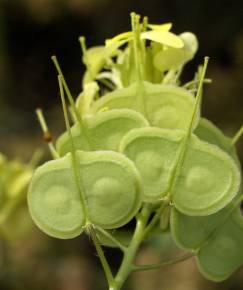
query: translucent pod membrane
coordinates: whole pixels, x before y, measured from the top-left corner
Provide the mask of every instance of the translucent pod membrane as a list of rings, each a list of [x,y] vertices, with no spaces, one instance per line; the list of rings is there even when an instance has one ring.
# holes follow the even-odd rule
[[[228,225],[233,223],[232,230],[236,232],[241,231],[242,236],[242,217],[238,213],[237,223],[229,221],[235,214],[232,212],[238,212],[237,205],[237,201],[240,195],[239,193],[232,202],[216,213],[208,216],[195,216],[193,217],[183,214],[175,208],[172,209],[170,223],[171,221],[171,231],[176,244],[181,248],[188,250],[194,250],[199,252],[199,267],[204,276],[212,280],[220,281],[225,279],[238,267],[243,263],[242,257],[237,253],[237,259],[233,258],[237,249],[236,244],[238,239],[234,233],[228,237],[227,229]],[[214,125],[209,121],[205,119],[200,119],[198,126],[195,131],[195,132],[201,139],[213,144],[215,144],[234,158],[236,163],[239,164],[235,149],[232,145],[231,139],[227,137]],[[218,230],[224,233],[223,241],[219,242],[218,237]],[[216,245],[217,250],[213,249],[211,253],[207,252],[208,247],[212,249],[212,244],[211,239],[213,239],[213,245]],[[230,241],[225,244],[226,248],[222,248],[226,240]],[[220,233],[220,240],[222,237]]]
[[[140,177],[133,163],[127,158],[121,154],[113,152],[99,151],[95,152],[81,152],[77,154],[81,166],[81,170],[80,174],[84,185],[85,193],[85,199],[87,203],[89,217],[89,221],[106,229],[111,229],[119,227],[125,224],[132,219],[137,212],[141,205],[142,195],[142,189]]]
[[[185,154],[183,165],[180,170],[180,174],[176,179],[175,184],[172,190],[172,198],[177,209],[183,213],[195,216],[212,214],[220,210],[232,200],[238,192],[240,184],[240,173],[237,166],[231,157],[219,148],[206,142],[200,141],[197,137],[192,135],[188,144]]]
[[[201,247],[197,256],[197,262],[199,269],[205,277],[211,280],[216,281],[221,281],[226,279],[239,267],[243,264],[243,253],[242,249],[243,239],[243,221],[241,212],[239,207],[233,211],[229,217],[222,226],[217,229],[210,237],[206,243]]]
[[[193,216],[205,216],[216,212],[221,209],[233,199],[239,189],[240,177],[240,173],[235,163],[229,155],[216,146],[199,140],[195,135],[192,135],[186,143],[185,140],[185,131],[150,128],[144,128],[142,129],[134,129],[126,135],[121,142],[120,150],[134,162],[142,177],[144,184],[144,196],[146,201],[157,201],[163,197],[168,196],[179,211],[185,214]]]
[[[74,145],[75,149],[87,151],[92,150],[109,150],[118,151],[118,146],[123,136],[132,129],[142,127],[148,126],[147,120],[139,113],[135,111],[127,109],[121,109],[119,110],[112,110],[98,113],[98,114],[92,117],[88,117],[83,120],[86,132],[82,132],[80,124],[75,124],[71,129]],[[71,151],[72,145],[68,132],[66,132],[60,136],[56,144],[57,150],[61,157],[62,156]],[[87,138],[88,135],[89,141]]]
[[[182,140],[184,136],[183,131],[177,130],[163,130],[153,127],[146,128],[138,129],[130,131],[122,140],[120,149],[129,159],[133,160],[141,175],[144,185],[144,197],[146,201],[157,201],[168,193],[170,184],[170,179],[177,161],[176,156],[178,154]]]
[[[195,103],[195,99],[193,95],[183,88],[167,85],[154,84],[147,82],[137,82],[126,88],[115,91],[107,94],[95,102],[92,108],[93,112],[95,113],[104,108],[112,109],[117,108],[128,108],[133,109],[142,113],[152,126],[162,128],[181,129],[185,129],[190,121]]]
[[[78,236],[82,231],[85,224],[86,218],[83,208],[79,190],[75,178],[75,174],[72,168],[71,154],[67,154],[65,157],[55,160],[50,161],[39,167],[37,169],[34,174],[29,188],[28,197],[28,203],[31,216],[34,221],[39,227],[42,230],[48,235],[59,238],[72,238]]]
[[[77,166],[73,167],[72,157],[70,153],[59,159],[48,162],[36,170],[32,180],[28,195],[28,201],[31,215],[36,224],[45,232],[50,235],[59,238],[71,238],[79,235],[88,222],[106,229],[110,229],[119,227],[125,224],[134,217],[141,205],[141,195],[142,197],[141,183],[139,176],[133,163],[125,157],[118,153],[105,151],[95,152],[88,152],[76,151],[75,156]]]

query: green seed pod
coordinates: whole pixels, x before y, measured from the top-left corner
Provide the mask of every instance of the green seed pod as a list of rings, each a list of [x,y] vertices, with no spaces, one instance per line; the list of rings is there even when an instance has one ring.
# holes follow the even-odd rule
[[[180,212],[174,208],[171,213],[171,226],[172,234],[178,246],[184,249],[189,250],[197,250],[210,235],[216,228],[225,217],[229,209],[231,209],[234,201],[218,212],[209,216],[195,216],[191,217]],[[237,157],[235,148],[232,144],[231,139],[225,136],[218,128],[205,118],[201,118],[197,127],[194,132],[200,139],[216,145],[220,148],[226,152],[228,152],[238,165],[240,163],[238,157]]]
[[[120,227],[129,221],[137,212],[141,204],[141,184],[138,173],[131,161],[118,153],[105,151],[95,152],[88,152],[76,151],[75,157],[76,163],[75,167],[73,167],[70,153],[59,159],[48,162],[37,169],[32,180],[28,195],[28,202],[32,218],[35,222],[43,231],[52,236],[59,238],[71,238],[79,235],[87,224],[91,223],[99,226],[105,229],[110,229]]]
[[[77,152],[77,158],[81,168],[80,174],[84,189],[87,206],[88,218],[90,222],[105,229],[110,229],[117,228],[125,224],[132,219],[137,212],[141,205],[141,193],[142,193],[140,177],[133,163],[122,154],[110,151],[98,151],[94,152]]]
[[[195,102],[194,96],[186,90],[175,86],[155,84],[147,82],[137,82],[126,88],[115,91],[107,94],[95,102],[93,106],[93,112],[95,113],[105,107],[110,109],[119,108],[129,108],[138,111],[144,115],[151,125],[161,128],[181,129],[185,129],[191,118],[191,116]]]
[[[29,188],[28,197],[28,204],[31,216],[34,221],[42,231],[51,236],[59,238],[72,238],[79,235],[83,230],[83,226],[85,225],[86,217],[82,205],[79,189],[76,183],[75,174],[72,169],[72,165],[71,154],[67,154],[65,157],[55,160],[50,161],[39,167],[34,174]]]
[[[121,140],[120,151],[126,155],[130,159],[134,162],[140,173],[144,184],[144,200],[150,202],[156,202],[166,195],[169,191],[171,175],[173,174],[173,171],[176,164],[176,156],[179,151],[181,143],[184,137],[184,132],[180,130],[174,130],[162,129],[151,127],[146,128],[136,129],[131,131]]]
[[[185,157],[178,176],[175,180],[175,183],[171,193],[173,202],[178,210],[185,214],[196,216],[200,216],[212,214],[218,211],[228,204],[235,196],[238,192],[241,178],[239,169],[231,157],[219,148],[206,142],[200,141],[197,137],[192,135],[185,153]]]
[[[183,213],[192,216],[203,216],[215,213],[221,209],[231,201],[237,193],[239,189],[240,179],[240,173],[235,163],[230,156],[217,147],[208,143],[199,140],[193,133],[185,144],[185,132],[178,130],[170,130],[150,128],[144,128],[142,129],[135,129],[127,134],[121,142],[120,150],[134,162],[140,173],[144,182],[144,197],[146,201],[157,201],[164,197],[169,197],[176,208]]]
[[[117,151],[120,141],[124,135],[132,129],[142,127],[148,126],[148,123],[144,117],[139,113],[135,111],[127,109],[123,109],[119,110],[115,110],[107,111],[99,113],[93,117],[83,119],[86,132],[86,136],[81,130],[79,124],[75,124],[71,129],[75,149],[80,150],[88,151],[89,150],[110,150]],[[58,140],[56,145],[58,153],[62,156],[71,151],[71,142],[68,131],[64,133],[64,134],[60,136]],[[88,134],[89,139],[90,140],[86,139]]]
[[[216,281],[222,281],[228,278],[237,268],[243,264],[243,253],[242,249],[243,239],[243,221],[241,212],[239,207],[232,212],[232,213],[222,226],[218,228],[210,238],[201,248],[197,256],[197,262],[199,269],[205,277],[211,280]]]

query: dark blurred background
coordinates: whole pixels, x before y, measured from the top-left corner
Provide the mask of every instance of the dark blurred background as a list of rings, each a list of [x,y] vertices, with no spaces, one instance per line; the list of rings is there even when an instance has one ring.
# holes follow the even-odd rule
[[[237,0],[187,0],[151,0],[147,1],[125,0],[120,1],[104,0],[0,0],[0,150],[11,157],[20,156],[25,162],[29,159],[36,148],[45,146],[41,138],[41,133],[34,112],[38,105],[44,109],[51,130],[55,137],[64,127],[60,106],[55,70],[50,59],[51,55],[57,54],[73,93],[77,95],[81,89],[81,79],[84,68],[81,61],[81,54],[78,38],[81,34],[86,36],[88,46],[102,44],[104,40],[130,28],[130,12],[135,11],[143,16],[147,15],[152,23],[173,22],[173,32],[193,31],[198,37],[200,46],[195,59],[188,64],[183,76],[184,81],[190,80],[198,64],[202,63],[205,54],[211,57],[207,76],[213,79],[213,83],[205,89],[203,104],[203,115],[213,121],[230,137],[239,129],[243,121],[243,0]],[[0,271],[0,289],[28,290],[49,289],[74,290],[105,289],[99,264],[93,250],[85,238],[81,238],[70,241],[59,241],[48,238],[35,229],[33,234],[20,242],[16,243],[6,250],[7,253]],[[132,289],[149,290],[159,289],[178,290],[214,290],[218,289],[237,290],[243,289],[242,271],[240,271],[226,282],[217,284],[208,282],[199,275],[192,260],[178,266],[169,268],[163,271],[142,272],[131,277]],[[157,252],[145,247],[137,259],[155,261],[158,256]],[[120,256],[115,251],[107,251],[115,267]],[[243,141],[238,143],[238,150],[241,160],[243,159]],[[169,247],[170,241],[162,241]]]

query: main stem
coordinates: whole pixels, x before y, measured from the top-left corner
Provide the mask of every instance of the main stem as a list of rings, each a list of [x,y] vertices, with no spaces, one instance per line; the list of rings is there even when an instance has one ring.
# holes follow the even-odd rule
[[[124,253],[123,261],[122,262],[119,270],[114,280],[112,285],[110,285],[109,290],[120,290],[122,286],[133,269],[133,262],[138,249],[144,238],[144,233],[151,211],[148,207],[145,206],[139,214],[138,213],[136,226],[134,234],[129,246],[127,248]]]

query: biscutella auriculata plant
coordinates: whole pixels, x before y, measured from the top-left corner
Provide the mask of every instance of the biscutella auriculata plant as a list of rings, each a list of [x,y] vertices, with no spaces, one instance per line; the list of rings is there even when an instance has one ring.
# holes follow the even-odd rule
[[[31,216],[38,227],[47,234],[55,238],[70,239],[85,233],[90,236],[96,248],[107,279],[109,290],[120,290],[131,271],[148,270],[161,267],[195,257],[200,272],[208,279],[215,281],[225,280],[239,267],[243,264],[243,218],[240,211],[240,204],[243,198],[240,190],[241,180],[240,164],[236,154],[235,145],[242,133],[242,128],[231,138],[227,137],[212,123],[201,116],[202,90],[203,84],[211,81],[205,77],[209,57],[205,57],[203,66],[199,66],[193,80],[181,85],[180,76],[186,63],[194,57],[198,47],[197,37],[188,31],[176,36],[171,30],[171,24],[154,25],[149,23],[146,17],[141,21],[139,15],[131,13],[131,30],[106,41],[104,45],[86,49],[85,38],[80,39],[86,71],[83,78],[83,90],[74,101],[55,55],[52,59],[57,70],[66,130],[57,140],[55,145],[47,138],[53,160],[47,162],[35,170],[28,193],[28,203]],[[162,236],[165,229],[159,229],[163,221],[168,221],[167,229],[178,247],[187,252],[174,260],[151,265],[135,265],[134,259],[142,242],[153,234],[153,229],[158,228]],[[102,249],[104,245],[119,248],[123,253],[123,259],[116,275],[113,274]],[[127,242],[120,239],[119,230],[133,219],[137,221],[134,230],[129,230]],[[48,137],[48,129],[41,111],[37,109],[37,114],[44,133]]]

